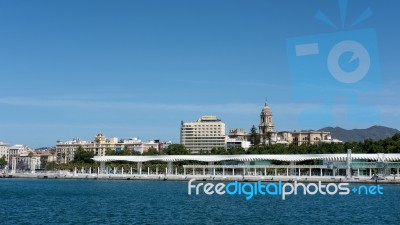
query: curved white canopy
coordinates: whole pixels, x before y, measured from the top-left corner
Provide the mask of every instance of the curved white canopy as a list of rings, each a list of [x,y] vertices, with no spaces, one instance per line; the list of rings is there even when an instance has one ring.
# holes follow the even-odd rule
[[[310,160],[317,160],[340,161],[347,161],[347,154],[304,154],[270,155],[265,155],[261,154],[255,155],[249,155],[245,154],[243,155],[165,155],[143,156],[95,156],[92,160],[99,162],[122,161],[139,162],[156,161],[173,162],[182,161],[186,161],[190,160],[193,161],[208,162],[231,161],[253,161],[270,160],[285,161],[287,162],[292,161],[294,162]],[[379,153],[377,154],[351,154],[352,160],[366,160],[379,161],[379,160],[388,162],[393,161],[400,161],[400,154],[385,154]]]

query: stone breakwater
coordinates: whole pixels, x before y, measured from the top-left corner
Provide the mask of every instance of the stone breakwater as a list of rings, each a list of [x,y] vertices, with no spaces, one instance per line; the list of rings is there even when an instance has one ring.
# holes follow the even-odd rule
[[[113,180],[146,180],[153,181],[157,180],[168,181],[188,181],[194,178],[199,181],[220,181],[225,182],[236,181],[251,182],[255,181],[272,182],[280,181],[285,182],[315,182],[338,183],[342,182],[353,183],[372,183],[395,184],[400,184],[400,177],[387,177],[381,180],[376,180],[368,177],[364,177],[345,179],[347,178],[338,176],[334,177],[319,177],[313,176],[309,177],[305,176],[298,177],[294,176],[245,176],[239,175],[235,176],[205,175],[158,175],[152,174],[148,175],[126,174],[75,174],[67,172],[65,173],[24,173],[4,174],[0,176],[2,178],[10,178],[53,179],[70,179]]]

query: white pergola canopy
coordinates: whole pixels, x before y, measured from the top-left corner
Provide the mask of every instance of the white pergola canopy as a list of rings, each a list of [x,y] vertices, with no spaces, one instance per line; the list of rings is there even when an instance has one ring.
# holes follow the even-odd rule
[[[253,161],[272,160],[290,162],[297,162],[311,160],[341,161],[347,161],[347,154],[298,154],[276,155],[267,155],[259,154],[257,155],[165,155],[143,156],[96,156],[92,159],[97,162],[125,161],[134,162],[161,161],[166,162],[189,161],[209,162],[232,161]],[[385,154],[380,153],[376,154],[351,154],[352,160],[360,160],[383,161],[387,162],[396,161],[400,161],[400,154]]]

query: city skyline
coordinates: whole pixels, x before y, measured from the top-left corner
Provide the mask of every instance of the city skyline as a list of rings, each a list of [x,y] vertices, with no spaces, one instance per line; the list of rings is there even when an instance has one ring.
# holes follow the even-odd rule
[[[76,137],[89,141],[99,132],[113,136],[127,138],[135,136],[145,140],[156,139],[171,140],[178,144],[180,121],[191,121],[203,115],[215,115],[227,124],[227,129],[239,127],[248,130],[258,123],[260,110],[267,96],[274,116],[274,122],[277,130],[299,130],[318,129],[328,126],[339,126],[347,129],[362,128],[379,125],[400,129],[400,111],[397,87],[400,83],[398,76],[400,68],[395,64],[400,52],[398,25],[400,18],[396,11],[400,3],[393,0],[380,5],[377,1],[349,1],[348,11],[350,19],[354,19],[369,6],[374,14],[356,28],[375,28],[379,52],[382,88],[359,96],[359,101],[376,106],[380,112],[380,116],[371,121],[348,123],[340,117],[346,109],[340,97],[334,101],[333,114],[338,115],[330,121],[323,117],[317,117],[305,124],[299,122],[299,115],[307,110],[318,108],[320,104],[317,99],[297,101],[293,98],[291,81],[285,43],[289,38],[338,31],[313,18],[319,9],[335,21],[340,22],[338,1],[304,1],[300,2],[278,1],[255,1],[250,4],[243,1],[218,2],[208,1],[196,2],[172,1],[153,4],[146,2],[121,2],[117,4],[104,1],[69,2],[65,1],[26,2],[22,5],[17,2],[0,2],[0,58],[2,63],[0,70],[2,84],[0,91],[0,140],[12,144],[25,144],[32,147],[53,146],[58,139],[64,140]]]

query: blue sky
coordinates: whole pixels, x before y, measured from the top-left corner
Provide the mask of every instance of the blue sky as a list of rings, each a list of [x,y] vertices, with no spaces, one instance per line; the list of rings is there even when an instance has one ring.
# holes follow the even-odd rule
[[[253,124],[258,125],[259,114],[266,97],[274,114],[274,120],[277,130],[317,129],[327,126],[340,126],[346,128],[364,128],[378,124],[400,129],[400,101],[398,97],[400,45],[400,15],[397,10],[400,6],[399,1],[350,0],[347,9],[347,24],[355,19],[369,6],[374,15],[351,29],[347,26],[336,29],[317,20],[314,16],[319,9],[336,24],[340,24],[339,4],[337,0],[327,1],[310,0],[298,1],[281,0],[259,1],[122,1],[2,1],[0,7],[0,140],[13,144],[19,143],[37,147],[55,145],[56,140],[68,140],[74,137],[90,140],[100,131],[108,137],[115,136],[120,138],[137,137],[144,139],[161,139],[179,142],[180,121],[192,121],[205,114],[216,115],[226,123],[227,129],[237,127],[249,129]],[[340,87],[334,90],[339,94],[331,101],[321,100],[319,91],[315,91],[315,97],[299,99],[293,90],[295,86],[288,59],[287,39],[320,34],[361,29],[374,28],[376,32],[380,71],[378,75],[381,83],[380,87],[371,90],[358,87],[356,98],[348,97]],[[368,119],[355,121],[343,119],[347,114],[354,112],[358,115],[374,115]],[[375,108],[373,112],[352,106],[355,101]],[[330,88],[329,84],[320,85],[311,83],[308,95],[319,88]],[[314,69],[314,65],[303,65],[306,70]],[[314,113],[322,108],[324,113]]]

